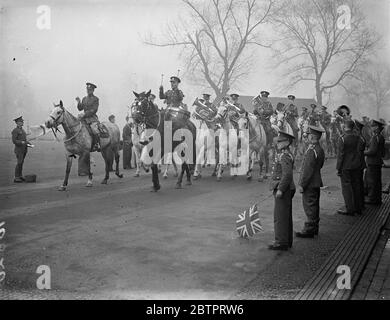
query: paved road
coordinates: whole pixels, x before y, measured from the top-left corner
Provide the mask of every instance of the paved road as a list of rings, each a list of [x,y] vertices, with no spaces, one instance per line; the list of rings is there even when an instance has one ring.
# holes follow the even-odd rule
[[[350,217],[340,217],[334,213],[342,204],[338,178],[335,173],[333,160],[327,162],[323,171],[325,183],[330,187],[322,192],[321,205],[322,225],[320,237],[315,240],[296,240],[292,252],[278,253],[268,251],[267,246],[273,239],[273,200],[269,193],[267,183],[249,182],[243,176],[233,179],[227,176],[219,183],[207,172],[203,179],[182,190],[174,190],[175,178],[162,181],[162,191],[156,194],[149,192],[151,177],[145,174],[139,178],[133,178],[133,171],[126,171],[123,180],[113,177],[107,186],[98,183],[103,171],[101,159],[97,156],[97,179],[93,188],[85,188],[85,177],[76,177],[74,169],[68,192],[60,192],[55,188],[60,184],[64,167],[61,145],[51,142],[38,142],[35,150],[28,155],[25,172],[37,172],[40,180],[37,184],[12,185],[9,172],[14,165],[10,146],[2,146],[0,157],[4,164],[0,177],[0,221],[6,222],[4,265],[7,273],[2,292],[3,298],[90,298],[147,299],[151,298],[186,299],[221,299],[234,298],[257,299],[280,299],[291,298],[315,272],[355,220]],[[258,202],[264,231],[250,240],[239,239],[235,231],[236,216],[250,205]],[[37,277],[36,270],[39,265],[48,265],[51,269],[53,290],[44,294],[35,290]],[[300,194],[294,199],[294,227],[299,230],[304,220]]]

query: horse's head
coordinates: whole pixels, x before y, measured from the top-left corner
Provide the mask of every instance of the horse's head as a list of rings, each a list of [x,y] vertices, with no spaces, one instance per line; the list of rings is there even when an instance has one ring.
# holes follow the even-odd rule
[[[140,124],[145,123],[146,118],[156,112],[153,107],[154,107],[153,103],[149,100],[149,97],[151,93],[151,89],[147,92],[137,93],[133,91],[134,95],[135,95],[135,99],[131,107],[131,113],[135,123]]]
[[[245,114],[238,119],[238,122],[237,120],[239,130],[247,130],[249,127],[249,114],[247,111]]]
[[[57,126],[62,124],[64,120],[64,116],[65,110],[63,106],[63,102],[61,100],[58,105],[57,105],[53,103],[54,107],[50,114],[48,119],[46,120],[45,124],[47,128],[56,128]]]
[[[285,120],[286,115],[284,111],[280,111],[276,110],[276,117],[277,125],[279,128],[283,128]]]

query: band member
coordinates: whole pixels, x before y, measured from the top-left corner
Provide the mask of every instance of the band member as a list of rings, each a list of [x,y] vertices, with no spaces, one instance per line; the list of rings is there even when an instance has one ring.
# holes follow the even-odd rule
[[[129,116],[127,116],[126,119],[126,124],[123,129],[122,135],[123,141],[123,169],[132,169],[131,165],[132,153],[132,145],[133,147],[132,138],[132,128],[130,123],[129,122]]]
[[[246,111],[242,104],[238,102],[239,95],[234,93],[235,94],[231,94],[230,96],[232,100],[232,104],[236,106],[239,110],[238,112],[241,114],[245,114],[246,112]]]
[[[364,170],[366,169],[366,165],[364,152],[366,148],[367,142],[364,136],[363,135],[362,131],[364,127],[364,123],[358,120],[355,120],[355,131],[358,136],[359,136],[360,140],[359,151],[360,159],[361,167],[360,165],[359,180],[359,191],[360,196],[359,199],[362,210],[364,210],[365,205],[364,202],[365,193],[364,186]]]
[[[79,115],[78,119],[87,124],[87,128],[93,138],[92,147],[91,151],[97,151],[100,149],[99,124],[97,113],[99,105],[99,98],[94,95],[94,90],[98,87],[91,83],[86,83],[87,89],[87,96],[80,101],[80,97],[75,97],[78,104],[77,107],[79,111],[84,111],[84,113]]]
[[[166,101],[168,111],[171,108],[178,108],[186,110],[186,108],[184,104],[183,103],[184,95],[183,93],[178,87],[181,82],[180,78],[179,78],[175,76],[170,77],[171,89],[164,93],[164,91],[163,86],[160,86],[159,91],[159,98]]]
[[[302,107],[302,111],[301,116],[304,120],[307,120],[309,116],[309,113],[307,107]]]
[[[288,96],[289,102],[285,108],[286,116],[286,120],[289,124],[293,130],[296,141],[298,140],[298,134],[299,130],[297,122],[297,118],[299,117],[298,110],[297,106],[294,103],[296,98],[293,94]]]
[[[317,126],[319,121],[320,121],[320,118],[317,112],[316,113],[316,108],[317,108],[316,104],[311,104],[310,106],[312,109],[310,113],[309,114],[309,125]]]
[[[278,102],[276,107],[275,111],[281,112],[285,112],[285,104],[281,102]]]
[[[339,138],[338,149],[337,164],[336,168],[341,180],[342,193],[344,198],[346,210],[342,209],[338,210],[338,214],[349,215],[361,214],[362,209],[359,199],[360,195],[359,184],[359,178],[361,170],[361,162],[359,153],[360,137],[354,133],[354,122],[351,120],[345,120],[343,126],[344,134]]]
[[[371,125],[373,135],[369,143],[368,148],[365,152],[367,168],[366,173],[367,199],[366,197],[365,202],[366,204],[375,205],[380,205],[382,202],[382,175],[381,170],[383,163],[383,159],[385,152],[385,139],[381,133],[385,124],[381,122],[376,120],[372,120]]]
[[[349,107],[345,105],[341,105],[343,106],[340,106],[337,110],[340,116],[345,120],[349,120],[353,119],[351,117],[351,111]]]
[[[204,93],[203,96],[203,103],[213,111],[213,116],[215,116],[216,115],[218,110],[216,106],[210,101],[211,95],[207,93]]]
[[[327,108],[326,106],[322,106],[321,111],[320,118],[320,122],[325,131],[326,135],[326,140],[329,147],[330,144],[330,131],[331,119],[332,117],[330,113],[328,113]]]
[[[261,123],[262,124],[267,136],[267,145],[268,145],[272,144],[273,140],[272,128],[270,118],[273,114],[274,112],[273,107],[271,103],[268,98],[270,93],[266,91],[261,91],[260,96],[256,97],[253,101],[254,113],[259,119]]]
[[[115,116],[114,115],[110,115],[108,118],[109,122],[113,123],[114,125],[115,123]]]
[[[22,115],[14,120],[16,124],[16,128],[12,132],[12,141],[15,146],[14,151],[17,159],[17,163],[15,169],[14,183],[20,183],[24,181],[23,173],[23,166],[24,162],[27,152],[28,146],[31,144],[27,140],[27,135],[23,128],[24,122]]]
[[[322,148],[319,141],[323,132],[321,128],[310,126],[309,125],[308,140],[310,144],[304,158],[299,183],[299,192],[302,193],[302,201],[305,214],[307,218],[302,232],[297,232],[296,236],[300,238],[312,238],[316,235],[318,235],[319,229],[319,223],[320,219],[319,215],[320,211],[320,189],[323,185],[321,174],[321,170],[323,166],[325,158],[324,150]]]
[[[275,200],[274,205],[274,218],[275,242],[269,246],[269,250],[279,250],[286,251],[292,247],[293,241],[292,208],[292,202],[295,192],[295,186],[293,178],[293,171],[294,159],[289,148],[295,138],[291,135],[282,131],[280,131],[277,141],[277,151],[276,160],[273,167],[272,174],[272,181],[269,189],[273,192]]]

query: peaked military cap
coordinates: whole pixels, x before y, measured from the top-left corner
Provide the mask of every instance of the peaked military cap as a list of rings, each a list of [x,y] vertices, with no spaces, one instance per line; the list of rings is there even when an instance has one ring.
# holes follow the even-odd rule
[[[386,123],[385,123],[380,120],[374,120],[374,118],[371,122],[371,126],[378,126],[382,127],[386,125]]]
[[[264,96],[268,97],[270,94],[268,91],[262,91],[259,93],[263,96]]]
[[[23,120],[22,116],[19,117],[14,119],[15,122],[24,121],[24,118]]]
[[[308,127],[308,131],[310,134],[321,135],[322,135],[323,132],[324,134],[324,130],[321,128],[316,126],[310,125]]]
[[[294,140],[295,138],[294,136],[290,134],[283,131],[279,131],[279,136],[278,134],[277,142],[290,141]]]
[[[311,109],[312,108],[316,108],[318,106],[315,104],[310,104]]]
[[[113,115],[111,115],[107,118],[110,120],[116,117]]]
[[[176,76],[172,76],[170,79],[170,82],[176,82],[180,83],[181,82],[180,78]]]
[[[287,98],[291,100],[295,100],[297,98],[293,95],[288,95],[288,97]]]
[[[348,111],[347,112],[348,116],[351,112],[349,107],[345,105],[342,105],[337,109],[341,111],[342,110]]]
[[[206,97],[211,97],[211,94],[205,93],[203,93],[203,96]]]
[[[356,119],[354,121],[356,126],[361,129],[362,128],[366,125],[362,122]]]
[[[87,87],[89,87],[95,89],[98,87],[94,84],[89,82],[86,83]]]
[[[327,110],[327,107],[325,106],[320,107],[324,110]]]
[[[236,98],[240,97],[238,94],[234,93],[229,95],[231,96],[229,97],[233,97],[231,98],[236,97],[238,97]]]

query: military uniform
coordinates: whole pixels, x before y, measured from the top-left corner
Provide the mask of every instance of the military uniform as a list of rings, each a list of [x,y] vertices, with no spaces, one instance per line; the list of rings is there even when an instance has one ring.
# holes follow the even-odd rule
[[[337,164],[336,168],[341,179],[341,186],[346,208],[346,213],[340,210],[339,213],[351,215],[357,213],[361,213],[362,208],[359,200],[360,194],[359,186],[360,180],[359,176],[361,171],[361,160],[359,152],[360,138],[352,130],[342,135],[339,140],[338,147]]]
[[[326,140],[329,146],[330,142],[330,134],[331,116],[326,110],[321,111],[323,112],[320,115],[320,122],[322,126],[325,130],[326,136]]]
[[[275,240],[274,244],[269,248],[274,250],[280,248],[286,250],[292,247],[293,240],[292,207],[292,200],[295,194],[295,190],[296,190],[293,178],[293,173],[294,159],[288,148],[276,154],[276,160],[273,167],[272,174],[272,179],[270,188],[273,193],[275,198],[274,209],[274,222]],[[287,135],[291,141],[295,138],[285,133],[280,133],[280,135]],[[282,192],[282,196],[280,199],[276,196],[278,191]]]
[[[381,170],[383,162],[383,158],[385,153],[385,140],[382,134],[378,133],[373,135],[368,146],[368,150],[364,152],[366,159],[367,168],[366,173],[367,196],[368,198],[366,203],[371,204],[382,204],[382,175]],[[380,125],[380,122],[375,121]]]
[[[270,117],[273,115],[274,111],[272,104],[268,99],[267,97],[256,97],[253,102],[254,110],[254,114],[259,117],[261,123],[266,133],[267,139],[267,145],[269,145],[273,142],[272,125],[271,127]]]
[[[355,120],[356,128],[356,133],[359,137],[360,138],[359,142],[359,146],[358,151],[359,149],[360,162],[359,183],[359,193],[360,195],[359,200],[361,208],[364,209],[364,199],[365,195],[364,184],[364,170],[366,169],[366,165],[364,152],[366,148],[367,142],[362,133],[362,129],[365,125],[363,123],[357,120]]]
[[[132,143],[132,131],[131,127],[129,123],[126,123],[126,124],[123,129],[122,135],[123,141],[123,169],[131,169],[132,149],[133,144]]]
[[[313,109],[309,115],[309,125],[316,126],[317,126],[318,122],[320,122],[320,117],[317,112]]]
[[[298,110],[297,106],[293,103],[288,104],[285,109],[286,113],[286,121],[288,122],[292,129],[293,130],[296,141],[298,140],[298,134],[299,130],[297,122],[297,118],[299,117]]]
[[[12,130],[12,141],[15,145],[14,150],[17,160],[17,163],[15,169],[15,180],[23,180],[23,173],[22,175],[24,160],[26,156],[28,147],[27,146],[28,144],[27,139],[27,135],[23,128],[18,127]],[[20,118],[16,119],[14,120],[19,120]]]
[[[319,218],[320,208],[320,189],[323,185],[321,174],[321,170],[323,166],[325,159],[324,151],[318,142],[314,144],[310,144],[303,161],[302,169],[299,181],[299,186],[303,189],[302,198],[303,206],[307,219],[305,223],[303,231],[300,233],[296,235],[304,237],[306,235],[312,236],[318,234],[320,217]],[[321,129],[317,128],[315,130],[321,134]]]
[[[184,95],[182,91],[178,89],[179,88],[173,90],[169,90],[164,93],[163,89],[164,88],[160,87],[159,98],[165,101],[169,109],[170,107],[179,108],[183,108],[183,101]]]
[[[93,93],[83,98],[78,104],[77,107],[79,111],[85,111],[81,118],[81,120],[87,124],[87,128],[91,135],[93,139],[91,151],[98,150],[99,136],[100,131],[99,128],[99,122],[98,118],[97,113],[99,106],[99,99]],[[87,87],[95,89],[96,85],[90,83],[86,83]]]

